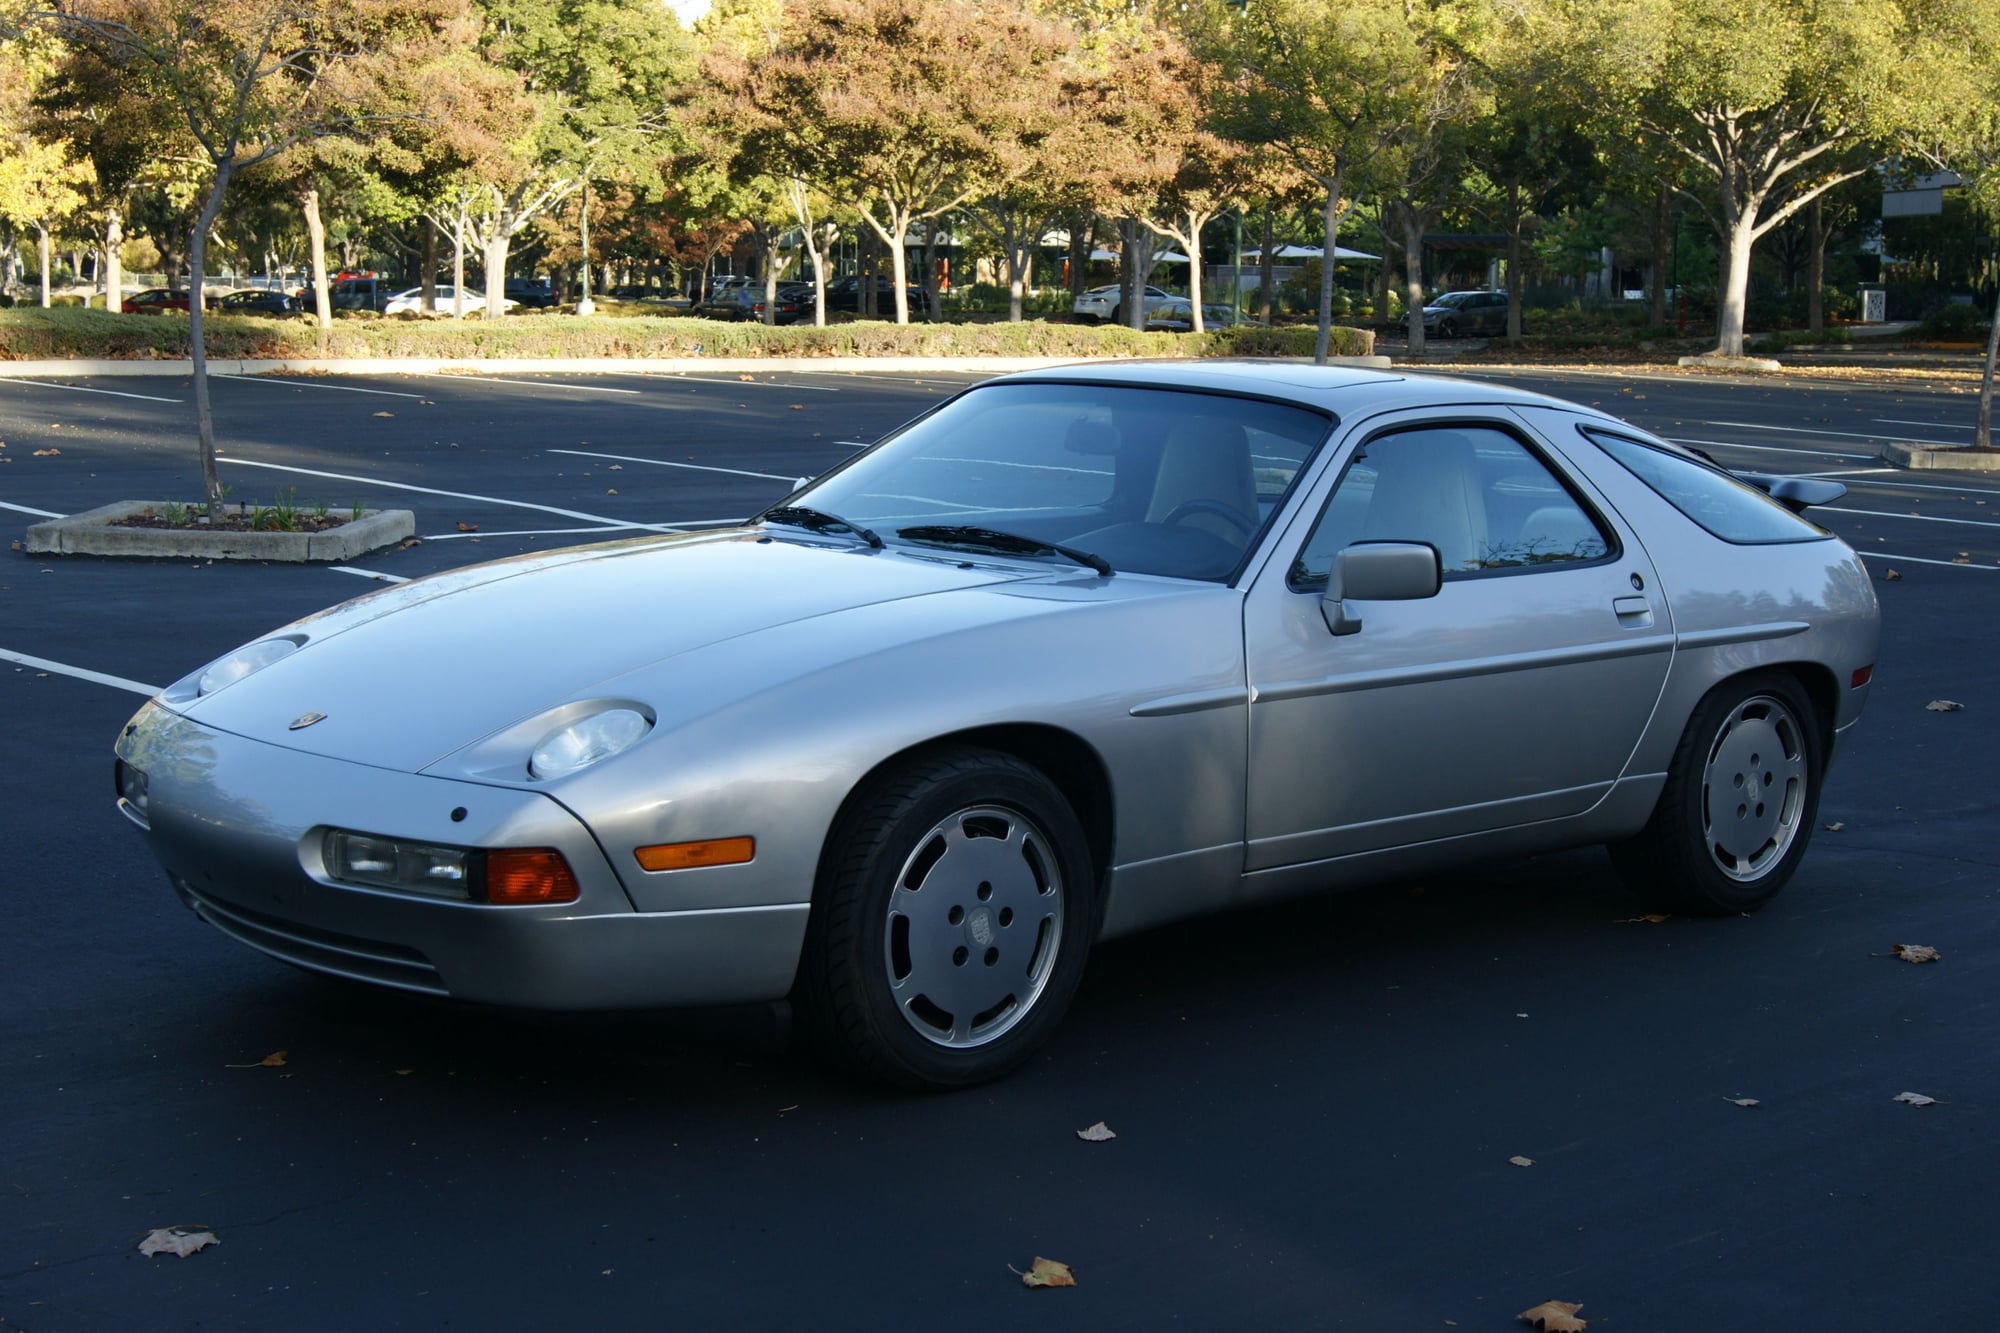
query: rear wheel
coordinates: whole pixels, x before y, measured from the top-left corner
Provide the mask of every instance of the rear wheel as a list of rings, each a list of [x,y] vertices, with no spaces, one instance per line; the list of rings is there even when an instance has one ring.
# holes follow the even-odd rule
[[[1753,910],[1773,898],[1793,874],[1808,845],[1817,808],[1823,761],[1820,731],[1813,705],[1792,677],[1770,671],[1718,685],[1697,708],[1676,751],[1654,815],[1641,833],[1611,849],[1623,877],[1661,905],[1708,914],[1730,914]]]
[[[834,834],[816,887],[794,999],[801,1035],[834,1062],[902,1086],[941,1089],[968,1085],[1003,1075],[1029,1057],[1057,1025],[1079,983],[1098,917],[1095,875],[1080,823],[1061,793],[1040,771],[1008,754],[957,748],[917,758],[861,795]]]

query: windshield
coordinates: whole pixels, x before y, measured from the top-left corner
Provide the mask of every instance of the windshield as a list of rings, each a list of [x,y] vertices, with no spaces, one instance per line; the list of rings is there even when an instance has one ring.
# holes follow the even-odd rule
[[[1327,416],[1306,408],[1218,394],[1083,384],[1011,381],[975,388],[788,500],[876,533],[891,546],[1048,560],[1058,566],[1102,563],[1114,571],[1224,581],[1231,578],[1333,423]]]
[[[1432,301],[1432,307],[1455,308],[1468,302],[1477,293],[1465,292],[1454,292],[1441,295]]]

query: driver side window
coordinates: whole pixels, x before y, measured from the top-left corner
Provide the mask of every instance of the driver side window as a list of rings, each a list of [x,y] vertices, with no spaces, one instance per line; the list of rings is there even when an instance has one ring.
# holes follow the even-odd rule
[[[1468,424],[1394,431],[1367,441],[1355,454],[1294,565],[1290,584],[1302,590],[1324,584],[1336,552],[1357,540],[1421,541],[1437,548],[1446,580],[1493,571],[1519,570],[1600,560],[1612,553],[1609,535],[1541,460],[1511,435],[1495,427]]]

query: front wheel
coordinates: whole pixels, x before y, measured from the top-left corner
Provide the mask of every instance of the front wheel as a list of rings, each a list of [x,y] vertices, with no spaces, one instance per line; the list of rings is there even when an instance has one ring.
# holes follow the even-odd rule
[[[1097,922],[1097,886],[1082,827],[1064,796],[1039,770],[1011,756],[986,750],[955,749],[917,758],[860,794],[835,830],[817,882],[794,1001],[802,1036],[833,1062],[901,1086],[931,1089],[960,1087],[998,1077],[1024,1062],[1054,1029],[1078,986]]]
[[[1813,706],[1793,677],[1776,672],[1755,674],[1718,686],[1698,706],[1677,748],[1655,811],[1643,831],[1611,849],[1622,875],[1644,893],[1664,905],[1705,914],[1735,914],[1759,908],[1783,888],[1805,853],[1816,814],[1823,763],[1821,736]]]

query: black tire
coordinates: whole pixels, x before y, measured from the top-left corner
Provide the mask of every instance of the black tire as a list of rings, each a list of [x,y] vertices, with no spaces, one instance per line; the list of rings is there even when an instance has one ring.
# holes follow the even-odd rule
[[[1458,331],[1456,323],[1447,319],[1439,324],[1438,337],[1445,339],[1452,339],[1457,337]]]
[[[1759,672],[1718,685],[1697,707],[1675,752],[1657,806],[1644,830],[1610,849],[1621,875],[1650,901],[1662,907],[1710,915],[1738,914],[1759,908],[1782,889],[1805,854],[1815,822],[1824,762],[1821,726],[1813,704],[1794,678],[1782,672]]]
[[[1036,768],[999,752],[957,747],[920,756],[860,792],[830,837],[815,889],[793,1001],[800,1038],[834,1064],[902,1087],[939,1090],[966,1086],[1004,1075],[1030,1057],[1058,1024],[1077,988],[1099,919],[1097,880],[1081,824],[1059,790]]]

